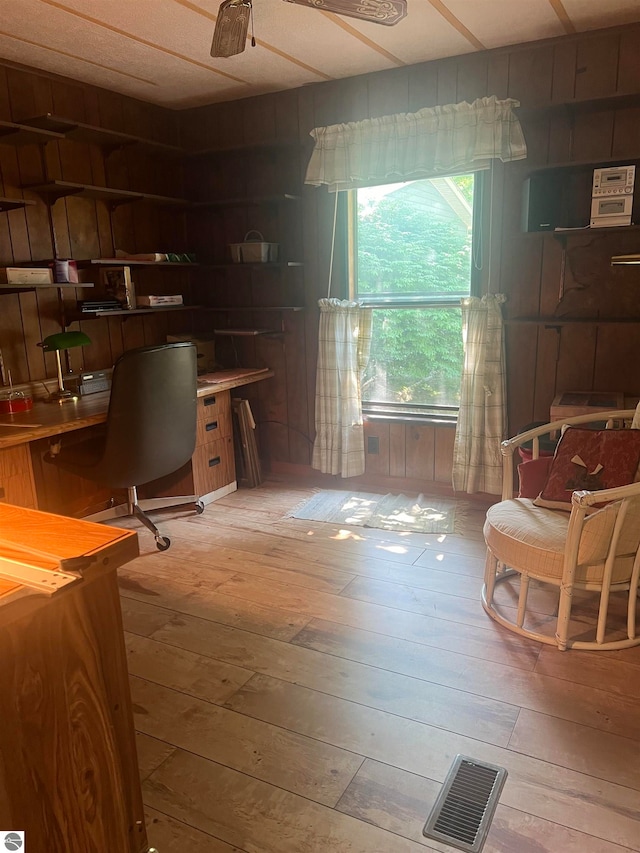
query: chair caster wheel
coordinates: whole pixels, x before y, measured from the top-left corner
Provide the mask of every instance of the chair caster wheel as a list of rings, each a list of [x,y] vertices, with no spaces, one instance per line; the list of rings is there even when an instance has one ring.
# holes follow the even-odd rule
[[[161,537],[156,537],[156,545],[157,549],[161,551],[165,551],[169,549],[171,542],[170,537],[163,536],[159,536]]]
[[[205,506],[201,499],[195,502],[195,510],[196,514],[200,515],[204,512]]]

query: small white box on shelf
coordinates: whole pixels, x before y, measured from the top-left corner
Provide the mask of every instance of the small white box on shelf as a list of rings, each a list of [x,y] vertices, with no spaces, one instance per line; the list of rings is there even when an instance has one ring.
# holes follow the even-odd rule
[[[18,267],[6,267],[0,269],[0,283],[6,284],[25,285],[51,285],[53,282],[53,275],[52,270],[48,267],[40,268]]]
[[[143,295],[137,297],[136,301],[138,307],[178,306],[183,304],[183,295]]]

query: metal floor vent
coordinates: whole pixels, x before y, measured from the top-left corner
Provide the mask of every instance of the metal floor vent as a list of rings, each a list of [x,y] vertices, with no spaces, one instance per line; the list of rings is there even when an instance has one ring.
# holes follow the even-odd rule
[[[481,853],[502,788],[508,774],[505,768],[478,761],[466,756],[457,755],[424,827],[423,835],[471,853]]]

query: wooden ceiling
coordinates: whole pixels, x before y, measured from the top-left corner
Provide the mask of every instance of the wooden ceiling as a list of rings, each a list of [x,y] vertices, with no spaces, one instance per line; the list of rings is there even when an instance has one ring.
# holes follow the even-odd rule
[[[0,58],[42,69],[170,107],[179,108],[236,99],[485,49],[640,21],[639,0],[422,0],[408,0],[408,17],[392,28],[276,0],[253,0],[257,46],[229,59],[212,59],[209,54],[219,0],[0,0]]]

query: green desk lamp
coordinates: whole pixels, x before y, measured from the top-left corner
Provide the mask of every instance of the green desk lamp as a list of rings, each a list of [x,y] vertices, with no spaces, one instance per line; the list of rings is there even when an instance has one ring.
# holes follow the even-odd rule
[[[47,398],[47,402],[56,402],[61,404],[68,401],[76,401],[78,397],[64,388],[63,376],[60,355],[60,351],[91,344],[90,338],[83,332],[66,331],[48,336],[38,345],[42,347],[45,352],[55,352],[57,365],[58,389]]]

